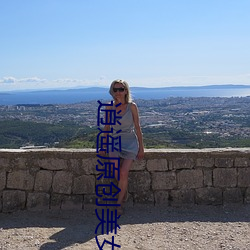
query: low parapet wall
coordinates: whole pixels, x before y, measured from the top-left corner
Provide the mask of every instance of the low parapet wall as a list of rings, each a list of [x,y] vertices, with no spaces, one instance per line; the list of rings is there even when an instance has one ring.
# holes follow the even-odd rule
[[[200,150],[156,149],[146,151],[144,160],[134,162],[129,177],[129,198],[127,204],[132,206],[136,203],[170,206],[175,206],[196,204],[207,205],[221,205],[229,203],[250,204],[250,147],[242,149],[206,149]],[[101,173],[96,171],[97,159],[95,151],[90,149],[79,150],[59,149],[17,150],[2,150],[0,152],[0,212],[11,212],[24,209],[84,209],[95,206],[96,200],[96,185],[101,184],[109,184],[108,179],[98,178]],[[99,196],[98,203],[104,204],[103,200]]]

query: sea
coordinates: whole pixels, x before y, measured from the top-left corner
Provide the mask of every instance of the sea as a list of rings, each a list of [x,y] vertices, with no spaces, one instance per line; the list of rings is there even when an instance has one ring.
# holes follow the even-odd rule
[[[109,93],[109,88],[82,88],[80,89],[56,90],[39,91],[1,92],[0,90],[0,105],[10,105],[33,104],[71,104],[78,103],[95,100],[111,100],[112,98]],[[177,87],[155,88],[145,88],[137,87],[131,88],[131,93],[134,100],[139,99],[143,99],[147,100],[154,99],[162,99],[172,97],[243,97],[250,96],[250,85],[216,85],[212,86],[194,87]]]

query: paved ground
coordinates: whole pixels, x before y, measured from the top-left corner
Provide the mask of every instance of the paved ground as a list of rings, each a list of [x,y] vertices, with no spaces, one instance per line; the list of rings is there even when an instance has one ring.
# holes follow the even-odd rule
[[[113,235],[115,243],[121,245],[121,249],[131,250],[135,249],[150,250],[164,250],[189,249],[187,250],[206,249],[210,250],[219,249],[250,250],[250,206],[230,207],[214,207],[202,206],[187,208],[161,208],[153,207],[138,206],[126,208],[126,213],[118,220],[120,228],[116,234],[103,235],[98,231],[98,238],[101,242],[105,239],[111,241]],[[50,211],[39,212],[23,211],[11,214],[0,214],[0,250],[12,250],[16,249],[27,250],[34,250],[38,249],[45,250],[68,249],[74,249],[93,250],[98,249],[95,239],[95,229],[99,222],[93,211],[87,212],[73,212],[67,211],[62,212]],[[105,244],[103,249],[112,249],[110,245]]]

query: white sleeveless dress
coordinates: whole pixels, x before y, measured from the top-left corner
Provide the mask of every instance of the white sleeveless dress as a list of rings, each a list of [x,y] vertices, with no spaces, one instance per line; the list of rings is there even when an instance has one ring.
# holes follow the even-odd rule
[[[109,153],[110,157],[120,157],[124,159],[131,159],[135,160],[138,153],[139,145],[137,136],[134,129],[134,124],[133,117],[131,109],[131,103],[128,103],[125,113],[122,115],[118,114],[118,116],[122,116],[122,118],[118,119],[121,124],[116,123],[116,125],[111,125],[111,128],[113,128],[113,132],[112,136],[115,138],[119,136],[121,136],[121,152],[117,152],[115,149],[112,153],[111,150],[111,146],[109,146]],[[117,134],[115,133],[118,131],[120,130],[122,131]],[[113,106],[113,109],[115,109],[115,106]]]

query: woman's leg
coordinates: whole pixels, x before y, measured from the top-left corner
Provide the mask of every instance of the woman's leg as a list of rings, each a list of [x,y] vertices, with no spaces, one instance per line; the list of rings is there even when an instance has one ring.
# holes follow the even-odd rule
[[[118,195],[118,199],[117,204],[118,204],[122,205],[124,197],[126,194],[128,186],[128,177],[129,171],[132,165],[133,161],[132,159],[126,159],[120,158],[120,166],[118,165],[118,161],[116,160],[109,160],[114,164],[113,169],[114,173],[115,171],[115,177],[118,182],[118,186],[121,190]],[[122,206],[119,206],[118,208],[117,206],[118,214],[122,214],[123,212]],[[119,167],[120,177],[119,182],[118,179],[118,169]],[[114,157],[116,156],[112,153],[109,153],[110,157]]]
[[[110,163],[113,163],[112,172],[114,173],[116,181],[118,181],[118,168],[120,172],[120,167],[122,164],[122,160],[120,157],[120,164],[118,164],[118,160],[109,160]],[[118,159],[119,157],[117,153],[115,152],[109,152],[109,157],[113,158],[117,158]]]
[[[132,159],[123,159],[123,161],[120,170],[120,180],[118,186],[121,190],[119,193],[118,198],[117,204],[122,204],[123,199],[126,193],[128,186],[128,177],[129,171],[132,165],[133,161]]]

